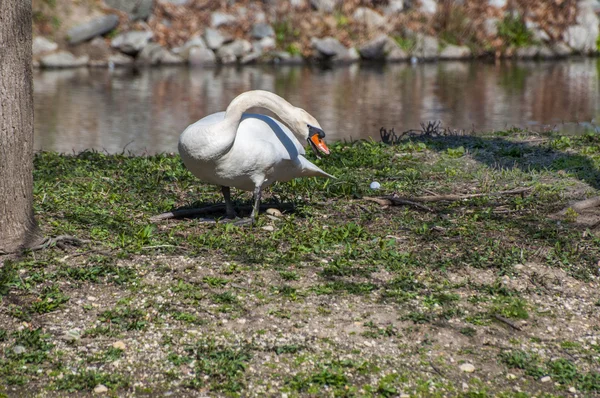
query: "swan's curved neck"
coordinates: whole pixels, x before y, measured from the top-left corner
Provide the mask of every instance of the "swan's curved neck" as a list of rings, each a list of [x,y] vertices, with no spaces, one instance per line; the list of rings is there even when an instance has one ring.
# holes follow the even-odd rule
[[[277,115],[287,126],[292,127],[295,107],[285,100],[277,95],[267,91],[259,90],[253,90],[241,94],[234,99],[227,108],[224,122],[227,123],[229,128],[236,132],[244,112],[253,107],[258,107],[267,109]]]

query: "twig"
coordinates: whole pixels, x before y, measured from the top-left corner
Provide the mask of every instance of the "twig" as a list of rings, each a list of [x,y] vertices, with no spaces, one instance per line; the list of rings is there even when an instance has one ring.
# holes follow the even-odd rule
[[[378,203],[383,200],[386,200],[390,202],[394,205],[405,205],[403,204],[415,205],[415,202],[428,202],[451,201],[456,201],[479,197],[491,196],[514,195],[522,194],[531,191],[533,187],[524,187],[510,190],[486,193],[473,194],[457,195],[450,194],[446,195],[425,196],[415,197],[405,197],[387,196],[375,198],[370,197],[366,197],[363,199],[374,201]],[[427,208],[428,212],[432,210]]]
[[[429,363],[431,367],[432,367],[435,372],[443,378],[445,378],[445,376],[434,364],[432,360],[430,360]]]
[[[512,322],[505,318],[497,314],[494,314],[494,318],[499,321],[505,324],[518,331],[522,331],[522,329],[518,326]]]
[[[178,247],[177,245],[163,244],[163,245],[145,246],[141,247],[141,249],[152,249],[163,248],[174,247]]]

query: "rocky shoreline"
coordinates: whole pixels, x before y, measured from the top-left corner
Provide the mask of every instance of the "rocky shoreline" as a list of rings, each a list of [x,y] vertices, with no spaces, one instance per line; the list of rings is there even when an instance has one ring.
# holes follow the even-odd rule
[[[74,20],[59,14],[62,30],[43,29],[44,13],[60,13],[55,10],[57,1],[39,0],[43,3],[38,11],[34,0],[34,36],[33,48],[34,66],[46,69],[60,68],[177,65],[208,67],[257,63],[288,64],[318,63],[331,64],[375,61],[380,62],[429,61],[449,59],[471,59],[480,57],[546,59],[567,57],[573,55],[597,55],[600,47],[600,0],[557,0],[553,1],[483,0],[450,1],[446,0],[389,0],[357,1],[321,0],[249,1],[153,0],[111,0],[97,1],[87,9],[92,11]]]

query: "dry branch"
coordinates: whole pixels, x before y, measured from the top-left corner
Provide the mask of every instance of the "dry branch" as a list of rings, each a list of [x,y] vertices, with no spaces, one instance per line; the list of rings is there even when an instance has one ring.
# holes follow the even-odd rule
[[[392,195],[380,197],[365,197],[364,200],[372,201],[384,205],[410,205],[421,208],[424,210],[431,211],[431,209],[415,202],[428,202],[451,201],[458,201],[472,198],[490,196],[519,195],[531,191],[532,187],[527,187],[523,188],[519,188],[510,190],[486,193],[457,195],[452,194],[444,195],[425,196],[413,197],[400,197]]]

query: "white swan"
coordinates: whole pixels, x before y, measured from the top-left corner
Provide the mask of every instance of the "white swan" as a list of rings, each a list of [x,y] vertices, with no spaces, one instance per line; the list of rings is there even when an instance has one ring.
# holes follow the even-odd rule
[[[319,176],[335,178],[306,159],[304,148],[300,141],[308,140],[315,153],[329,154],[329,150],[323,139],[325,135],[316,119],[303,109],[295,107],[281,97],[266,91],[257,90],[246,92],[236,97],[230,104],[225,112],[219,112],[205,117],[187,127],[181,135],[179,140],[178,149],[184,163],[191,173],[201,180],[221,186],[228,218],[235,218],[235,213],[230,198],[230,187],[254,192],[254,204],[250,218],[241,223],[254,222],[258,214],[262,189],[277,181],[287,181],[299,177]],[[265,108],[276,114],[284,124],[266,115],[243,113],[251,107]]]

